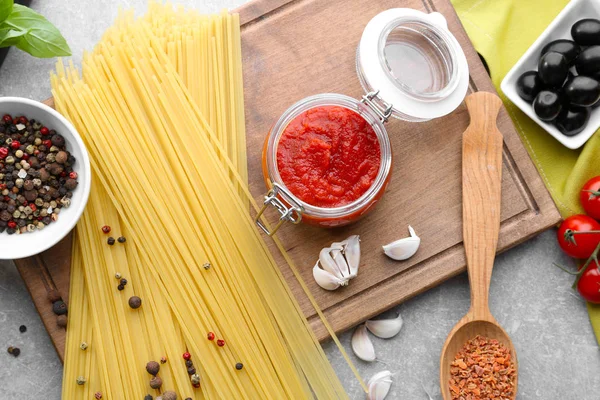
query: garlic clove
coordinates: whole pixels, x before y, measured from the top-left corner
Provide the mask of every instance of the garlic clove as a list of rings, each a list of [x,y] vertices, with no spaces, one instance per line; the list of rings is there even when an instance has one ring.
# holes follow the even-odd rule
[[[313,276],[318,285],[324,289],[329,290],[334,290],[343,284],[343,281],[338,278],[334,275],[327,271],[319,268],[319,262],[317,262],[313,269]]]
[[[368,389],[367,400],[383,400],[388,394],[390,390],[392,383],[392,373],[386,370],[378,373],[371,377],[367,383]]]
[[[340,251],[335,247],[330,248],[326,248],[322,249],[319,255],[319,261],[321,266],[324,270],[337,277],[338,279],[343,280],[344,276],[343,270],[340,270],[337,264],[332,255],[332,251]]]
[[[410,226],[408,227],[410,234],[410,236],[406,238],[400,239],[386,245],[382,246],[385,254],[389,257],[395,260],[405,260],[413,256],[419,248],[421,240],[416,234],[413,228]]]
[[[367,333],[366,327],[363,323],[362,325],[358,326],[354,332],[351,339],[351,343],[353,351],[357,357],[364,361],[371,362],[376,359],[374,347]]]
[[[365,323],[366,328],[374,335],[380,338],[388,339],[393,337],[399,333],[403,325],[403,320],[400,314],[395,318],[391,319],[373,320],[367,320]]]
[[[344,277],[351,278],[352,276],[350,272],[350,269],[346,260],[341,250],[333,249],[330,254],[335,262],[337,267],[341,272]]]
[[[344,255],[346,259],[349,266],[351,275],[357,275],[360,262],[361,251],[360,248],[360,239],[359,235],[352,235],[343,242],[345,242]]]

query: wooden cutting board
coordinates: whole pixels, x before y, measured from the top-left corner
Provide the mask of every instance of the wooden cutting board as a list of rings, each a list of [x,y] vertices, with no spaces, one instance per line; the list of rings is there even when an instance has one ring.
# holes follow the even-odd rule
[[[336,331],[342,331],[446,280],[465,270],[461,223],[461,135],[469,123],[469,118],[464,104],[449,116],[425,123],[411,123],[394,120],[387,124],[394,154],[393,176],[387,192],[375,210],[364,219],[349,227],[328,230],[305,226],[284,226],[279,236],[301,271],[302,275]],[[306,96],[326,92],[340,93],[359,98],[363,93],[355,73],[355,50],[364,26],[374,15],[388,8],[407,7],[429,12],[438,11],[447,18],[449,27],[465,50],[470,68],[470,91],[494,91],[492,84],[448,0],[256,0],[241,7],[246,117],[251,191],[260,203],[265,190],[260,167],[262,143],[270,127],[291,104]],[[560,218],[555,206],[516,132],[507,112],[503,108],[497,124],[504,136],[501,229],[498,250],[503,251],[556,224]],[[65,331],[57,327],[46,294],[49,289],[57,288],[66,300],[68,294],[71,237],[37,257],[15,261],[61,358],[64,351]],[[324,291],[315,284],[311,271],[321,248],[352,234],[360,234],[362,241],[362,261],[358,276],[349,286],[334,292]],[[418,253],[408,261],[395,262],[382,255],[381,245],[407,235],[407,224],[413,225],[423,242]],[[273,246],[273,250],[289,283],[318,337],[325,340],[327,334],[297,282]]]

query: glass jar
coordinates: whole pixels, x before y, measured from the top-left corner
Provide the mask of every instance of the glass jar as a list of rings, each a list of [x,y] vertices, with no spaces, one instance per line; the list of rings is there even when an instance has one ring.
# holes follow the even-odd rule
[[[360,101],[344,95],[327,93],[305,98],[288,108],[271,129],[265,141],[263,152],[263,174],[269,191],[264,200],[263,207],[255,219],[257,224],[267,235],[273,235],[286,221],[296,224],[302,222],[327,227],[346,225],[362,217],[374,207],[383,194],[390,179],[392,154],[389,138],[384,125],[391,117],[410,122],[425,121],[448,114],[459,106],[467,91],[469,76],[466,58],[458,42],[448,29],[444,17],[438,13],[427,14],[413,9],[399,8],[387,10],[375,16],[366,26],[357,49],[356,66],[358,77],[366,93]],[[280,176],[277,163],[277,148],[282,135],[291,121],[305,111],[321,106],[341,106],[358,113],[372,126],[380,145],[380,167],[377,175],[371,186],[362,196],[348,204],[331,208],[319,207],[303,202],[286,187]],[[279,221],[270,231],[259,219],[270,205],[279,212]]]

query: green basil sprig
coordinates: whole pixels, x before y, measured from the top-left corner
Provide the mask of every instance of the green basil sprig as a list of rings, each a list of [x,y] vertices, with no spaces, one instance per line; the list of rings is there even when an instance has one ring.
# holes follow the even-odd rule
[[[35,57],[44,58],[49,58],[59,56],[71,56],[71,51],[66,41],[57,28],[44,17],[27,7],[18,4],[14,4],[13,0],[0,0],[0,48],[5,47],[14,46],[30,54]]]

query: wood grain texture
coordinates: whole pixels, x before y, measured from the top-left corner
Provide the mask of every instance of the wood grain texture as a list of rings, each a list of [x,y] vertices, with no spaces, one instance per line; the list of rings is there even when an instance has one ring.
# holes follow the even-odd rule
[[[467,341],[478,335],[499,340],[509,349],[517,369],[516,352],[509,337],[491,314],[488,304],[489,290],[500,227],[501,192],[503,139],[502,134],[495,125],[502,103],[499,97],[489,92],[478,92],[467,96],[466,103],[470,117],[470,123],[463,135],[462,168],[463,212],[463,236],[471,294],[471,307],[465,316],[458,322],[449,335],[442,350],[440,362],[440,386],[444,400],[452,400],[449,388],[450,367],[456,353]],[[515,378],[515,390],[512,399],[516,397],[517,382]]]
[[[461,162],[462,135],[470,121],[464,103],[452,114],[434,121],[416,124],[394,120],[386,125],[391,140],[394,156],[392,179],[385,195],[374,211],[361,221],[348,227],[330,230],[306,226],[284,226],[278,233],[309,287],[336,331],[342,331],[444,281],[465,270],[465,256],[462,243]],[[290,105],[306,96],[326,92],[342,93],[357,98],[363,94],[355,70],[355,50],[366,23],[379,12],[392,7],[408,7],[427,12],[438,11],[447,18],[449,27],[465,51],[469,64],[471,79],[470,90],[495,92],[491,82],[448,0],[256,0],[241,7],[245,100],[250,189],[257,201],[262,202],[265,188],[261,172],[261,150],[264,139],[271,126]],[[556,224],[560,218],[555,206],[519,138],[506,111],[503,107],[496,124],[503,133],[501,227],[497,250],[503,251]],[[314,283],[311,271],[320,249],[332,242],[344,239],[351,234],[361,234],[363,256],[358,276],[346,287],[333,292],[324,291]],[[383,255],[381,245],[407,235],[407,224],[412,225],[422,239],[422,246],[414,257],[404,262],[394,262]],[[319,339],[327,339],[327,333],[288,267],[267,237],[274,255]],[[40,278],[29,260],[18,260],[17,265],[41,314],[47,307],[44,293],[36,283]],[[42,255],[48,264],[57,259],[62,260],[66,268],[51,271],[51,277],[68,278],[69,252],[59,246]],[[65,339],[58,334],[50,334],[58,345]]]

